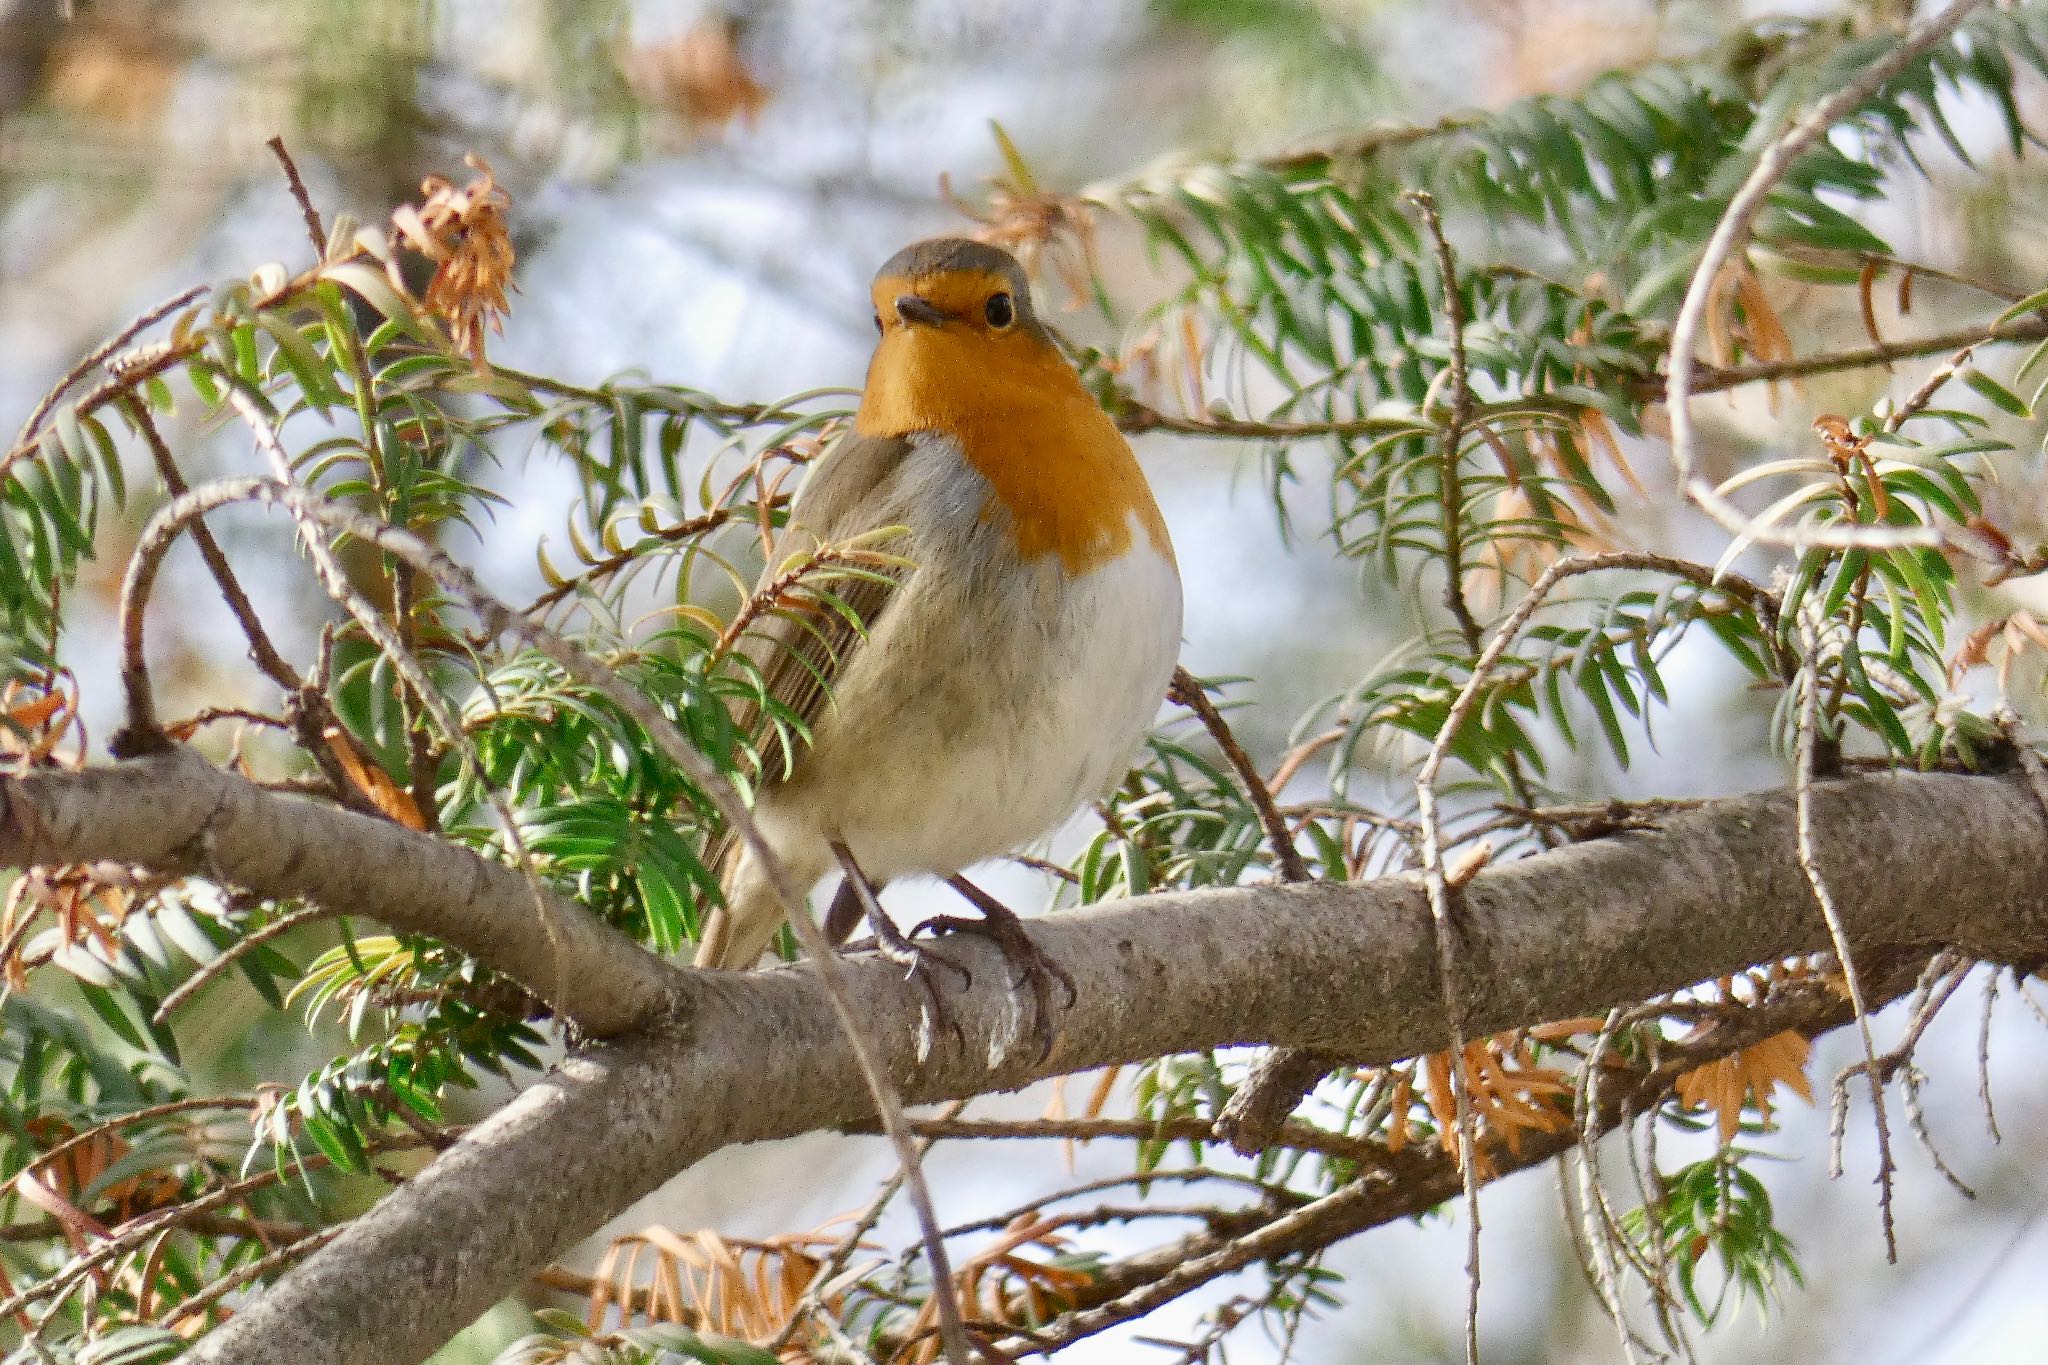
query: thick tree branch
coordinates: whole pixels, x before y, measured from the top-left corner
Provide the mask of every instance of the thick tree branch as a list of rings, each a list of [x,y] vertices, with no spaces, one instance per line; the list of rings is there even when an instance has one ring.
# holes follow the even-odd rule
[[[593,1036],[652,1027],[677,1003],[676,970],[572,901],[553,897],[554,940],[537,920],[532,889],[519,872],[439,838],[295,795],[275,793],[213,766],[190,749],[178,748],[113,767],[78,772],[43,770],[0,781],[0,867],[109,861],[174,875],[195,873],[266,896],[305,898],[332,911],[369,916],[402,931],[429,933],[456,945],[540,995]]]
[[[1458,1162],[1427,1145],[1411,1145],[1396,1152],[1370,1139],[1350,1141],[1365,1151],[1356,1180],[1299,1207],[1265,1209],[1255,1223],[1207,1229],[1104,1266],[1099,1277],[1078,1291],[1070,1311],[1024,1338],[1006,1344],[1022,1354],[1047,1353],[1151,1311],[1201,1285],[1264,1259],[1299,1255],[1403,1218],[1418,1217],[1459,1194],[1464,1177]],[[1825,982],[1809,979],[1782,995],[1727,1018],[1697,1042],[1664,1049],[1653,1066],[1627,1067],[1612,1079],[1588,1120],[1592,1132],[1605,1134],[1647,1113],[1670,1091],[1677,1077],[1707,1058],[1725,1056],[1789,1027],[1812,1037],[1846,1021],[1853,1011]],[[1501,1177],[1540,1165],[1577,1146],[1582,1136],[1576,1124],[1559,1131],[1524,1135],[1520,1149],[1494,1155]],[[1874,997],[1884,1003],[1910,991],[1919,966],[1917,953],[1896,954],[1874,978]]]
[[[419,1358],[613,1213],[719,1147],[872,1120],[873,1104],[819,983],[807,969],[674,975],[691,1033],[631,1035],[574,1055],[196,1347],[193,1362],[296,1361],[372,1365]],[[1371,1064],[1427,1052],[1441,1044],[1443,1010],[1422,884],[1405,876],[1356,885],[1271,885],[1158,895],[1056,916],[1032,925],[1033,938],[1073,974],[1080,992],[1048,1060],[1011,1047],[1015,1007],[994,949],[974,941],[948,947],[974,969],[975,987],[940,983],[960,1033],[941,1032],[919,1057],[920,990],[879,960],[847,961],[846,982],[907,1099],[927,1101],[1016,1087],[1043,1076],[1197,1048],[1256,1042],[1322,1048]],[[1828,940],[1796,858],[1792,796],[1780,792],[1708,804],[1665,823],[1484,870],[1462,889],[1460,988],[1471,1032],[1602,1011],[1761,961],[1823,948]],[[362,914],[395,914],[473,950],[531,957],[534,981],[551,975],[522,881],[507,869],[437,870],[428,837],[259,789],[178,754],[85,774],[38,772],[0,785],[0,863],[109,858],[177,871],[207,865],[310,895],[356,887]],[[1950,943],[1978,957],[2031,962],[2048,939],[2048,819],[2022,776],[1872,775],[1823,784],[1813,792],[1813,827],[1850,940],[1858,949]],[[608,961],[606,941],[577,918],[568,949]],[[477,861],[451,848],[451,868]]]

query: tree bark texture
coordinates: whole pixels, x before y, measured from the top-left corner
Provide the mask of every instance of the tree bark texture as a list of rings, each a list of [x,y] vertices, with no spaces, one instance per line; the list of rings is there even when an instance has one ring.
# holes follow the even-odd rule
[[[543,933],[525,878],[432,837],[255,786],[180,752],[87,772],[43,770],[0,782],[0,866],[113,861],[161,872],[196,872],[261,893],[292,896],[442,937],[517,978],[604,1039],[583,1047],[195,1347],[188,1361],[378,1365],[421,1359],[545,1263],[685,1167],[728,1145],[871,1121],[873,1108],[821,988],[807,968],[708,974],[661,963],[572,903],[554,900],[555,934]],[[906,1100],[927,1102],[1019,1087],[1042,1077],[1183,1051],[1250,1043],[1302,1047],[1372,1065],[1443,1049],[1448,1036],[1422,884],[1407,876],[1356,884],[1275,884],[1151,895],[1035,920],[1032,938],[1071,973],[1079,992],[1050,1057],[1040,1060],[995,949],[975,939],[947,945],[975,980],[938,973],[939,993],[959,1028],[920,1029],[922,992],[885,961],[849,959],[846,983]],[[1776,958],[1826,949],[1827,934],[1796,858],[1792,794],[1773,792],[1709,803],[1663,824],[1484,869],[1459,891],[1457,913],[1465,1036],[1609,1009]],[[1986,959],[2032,964],[2048,944],[2048,817],[2022,777],[1892,774],[1828,781],[1814,790],[1814,827],[1823,870],[1859,950],[1945,944]]]

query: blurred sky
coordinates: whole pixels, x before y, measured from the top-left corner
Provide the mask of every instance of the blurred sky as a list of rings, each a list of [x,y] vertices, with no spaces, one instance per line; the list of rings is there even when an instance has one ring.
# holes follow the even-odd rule
[[[999,120],[1050,186],[1123,177],[1168,154],[1254,151],[1369,119],[1419,120],[1544,89],[1569,90],[1609,64],[1692,49],[1725,29],[1737,6],[1611,0],[1036,0],[810,0],[760,5],[513,3],[85,3],[65,22],[53,0],[0,0],[0,413],[20,412],[95,339],[182,286],[306,256],[300,222],[262,143],[285,133],[321,206],[377,222],[430,171],[460,177],[463,151],[483,152],[514,196],[521,291],[495,357],[522,368],[588,381],[630,368],[740,401],[859,381],[869,341],[864,284],[875,265],[911,237],[970,226],[937,192],[942,172],[969,199],[1000,165],[988,121]],[[1860,1099],[1845,1180],[1825,1180],[1827,1115],[1792,1103],[1765,1170],[1809,1280],[1768,1321],[1743,1308],[1701,1342],[1707,1360],[2036,1361],[2045,1353],[2041,1023],[2007,994],[1996,1010],[1991,1077],[2006,1141],[1992,1144],[1977,1113],[1974,1009],[1957,1004],[1923,1048],[1929,1125],[1979,1199],[1952,1192],[1901,1132],[1901,1266],[1884,1267]],[[1180,551],[1189,593],[1187,664],[1198,673],[1253,676],[1239,730],[1267,757],[1310,703],[1358,678],[1417,623],[1416,586],[1363,582],[1311,536],[1279,536],[1259,464],[1245,452],[1154,437],[1139,443]],[[1295,1358],[1309,1362],[1459,1359],[1464,1229],[1453,1215],[1369,1234],[1336,1255],[1348,1306],[1310,1324]],[[1484,1321],[1490,1361],[1613,1360],[1619,1351],[1567,1259],[1551,1171],[1538,1171],[1487,1192]],[[618,1220],[614,1231],[654,1221],[754,1235],[804,1228],[864,1203],[887,1158],[864,1140],[816,1138],[718,1155]],[[1564,780],[1589,792],[1693,794],[1768,786],[1782,774],[1763,741],[1763,711],[1716,655],[1687,647],[1668,670],[1674,697],[1629,773],[1598,763]],[[452,546],[509,591],[536,586],[533,541],[560,536],[573,479],[516,449],[502,452],[515,502],[478,542]],[[945,1147],[931,1163],[949,1222],[993,1212],[1063,1178],[1057,1147]],[[194,560],[175,560],[169,592],[186,602],[167,682],[219,694],[223,669],[256,700]],[[258,603],[301,651],[324,618],[309,580],[295,571],[263,576]],[[1132,316],[1164,289],[1128,232],[1106,224],[1102,255],[1119,303]],[[1969,247],[1961,224],[1914,188],[1891,210],[1930,253]],[[89,684],[111,677],[106,634],[73,629],[70,663]],[[1170,1359],[1125,1331],[1068,1353],[1074,1361]],[[285,532],[256,522],[230,527],[230,546],[276,556]],[[1080,1177],[1127,1170],[1129,1149],[1099,1145],[1075,1156]],[[1756,406],[1721,418],[1757,432],[1805,419]],[[249,453],[190,427],[179,438],[238,468]],[[1655,501],[1627,512],[1647,538],[1674,533]],[[976,1112],[1035,1114],[1047,1103],[1043,1087]],[[1230,1359],[1273,1359],[1278,1349],[1247,1327]],[[1181,1335],[1191,1307],[1146,1320],[1143,1334]],[[1821,1082],[1851,1054],[1839,1035],[1816,1054]],[[1025,901],[1044,895],[1023,873],[995,885]],[[1079,340],[1128,342],[1075,313]],[[891,892],[906,917],[939,902]],[[1318,494],[1294,494],[1311,533]],[[509,1327],[496,1319],[452,1363]]]

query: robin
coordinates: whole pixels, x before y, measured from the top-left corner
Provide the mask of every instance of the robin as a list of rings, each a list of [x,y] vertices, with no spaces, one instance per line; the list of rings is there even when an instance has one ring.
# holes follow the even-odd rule
[[[832,585],[864,630],[830,608],[773,617],[742,645],[771,699],[809,733],[809,744],[777,745],[757,707],[736,718],[765,765],[753,813],[761,834],[802,886],[812,887],[837,865],[845,877],[826,922],[836,942],[865,914],[882,950],[918,961],[918,953],[881,911],[874,892],[896,878],[931,874],[948,880],[983,917],[930,921],[940,929],[989,933],[1033,982],[1044,1024],[1046,977],[1066,975],[1035,952],[1010,910],[959,875],[964,868],[1040,839],[1121,779],[1167,688],[1179,648],[1183,594],[1166,526],[1134,455],[1033,312],[1026,273],[1007,251],[965,239],[917,242],[887,261],[871,286],[878,339],[852,429],[816,465],[798,495],[767,572],[798,554],[894,526],[905,529],[887,548],[908,564],[882,581]],[[782,922],[781,904],[753,854],[730,843],[717,857],[725,905],[707,916],[696,965],[744,969],[758,961]]]

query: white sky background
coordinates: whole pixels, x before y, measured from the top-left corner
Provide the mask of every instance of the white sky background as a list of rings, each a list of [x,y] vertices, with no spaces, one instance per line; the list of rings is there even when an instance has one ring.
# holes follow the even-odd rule
[[[941,170],[967,191],[995,165],[985,120],[999,118],[1049,181],[1065,185],[1128,171],[1188,136],[1210,143],[1226,131],[1252,149],[1301,131],[1280,92],[1248,88],[1219,99],[1250,59],[1156,42],[1137,0],[1058,0],[1031,8],[968,0],[814,0],[770,9],[757,36],[775,93],[757,128],[614,170],[578,131],[537,111],[520,120],[524,166],[500,163],[520,215],[547,228],[546,242],[521,262],[513,315],[493,354],[516,366],[589,381],[628,367],[740,400],[859,380],[868,346],[866,276],[904,240],[960,224],[930,193]],[[1862,1098],[1854,1111],[1849,1178],[1825,1181],[1827,1114],[1790,1103],[1783,1131],[1760,1144],[1790,1160],[1763,1166],[1808,1277],[1760,1332],[1747,1309],[1700,1343],[1707,1360],[2038,1361],[2048,1322],[2048,1178],[2040,1175],[2042,1025],[2006,995],[1994,1029],[1992,1078],[2006,1144],[1993,1147],[1976,1112],[1974,995],[1965,989],[1923,1048],[1930,1121],[1952,1165],[1983,1194],[1973,1206],[1948,1189],[1917,1152],[1896,1108],[1902,1266],[1883,1267]],[[1270,755],[1304,705],[1362,675],[1414,621],[1410,607],[1360,601],[1353,572],[1307,538],[1288,548],[1275,534],[1260,471],[1217,447],[1151,437],[1138,446],[1180,549],[1189,602],[1185,660],[1196,673],[1254,675],[1257,707],[1237,714],[1254,749]],[[0,410],[20,412],[96,335],[181,285],[303,252],[297,218],[259,149],[241,162],[166,178],[151,208],[98,243],[98,263],[73,261],[87,216],[58,189],[17,200],[0,229]],[[1464,1240],[1461,1214],[1365,1235],[1334,1256],[1347,1306],[1305,1330],[1296,1358],[1307,1363],[1460,1359]],[[1616,1360],[1619,1352],[1562,1254],[1552,1171],[1518,1176],[1487,1193],[1484,1309],[1489,1361]],[[800,1229],[860,1204],[889,1167],[876,1142],[818,1137],[719,1154],[612,1224],[613,1232],[655,1221],[755,1235]],[[1754,714],[1727,706],[1731,670],[1710,650],[1686,648],[1668,667],[1674,701],[1626,777],[1595,767],[1587,790],[1674,794],[1747,789],[1777,780]],[[1479,98],[1498,53],[1450,42],[1397,6],[1354,1],[1351,11],[1397,15],[1374,30],[1409,101],[1387,114],[1415,118]],[[1006,1208],[1063,1179],[1057,1145],[942,1145],[930,1163],[947,1222]],[[531,544],[544,533],[558,545],[572,479],[538,460],[510,466],[521,497],[482,546],[453,544],[508,591],[536,586]],[[452,2],[443,8],[451,37],[514,71],[545,18],[540,7]],[[272,619],[299,613],[298,644],[310,638],[307,588],[267,575],[251,584]],[[1072,1350],[1063,1360],[1113,1362],[1172,1357],[1133,1345],[1128,1330]],[[636,5],[640,41],[683,30],[697,6]],[[87,679],[111,677],[106,637],[74,631],[70,663]],[[160,600],[210,603],[195,560],[181,558]],[[1129,1146],[1100,1143],[1077,1157],[1081,1177],[1129,1170]],[[898,196],[812,195],[811,180],[875,180]],[[1130,303],[1149,293],[1137,254],[1110,243]],[[208,118],[208,75],[195,72],[177,105],[196,121]],[[1276,1356],[1253,1326],[1238,1335],[1229,1358],[1248,1364]],[[1817,1085],[1854,1054],[1842,1033],[1817,1052]],[[977,1105],[976,1113],[1039,1113],[1043,1090]],[[908,921],[945,902],[909,887],[888,897]],[[1145,1321],[1143,1334],[1182,1335],[1194,1310],[1187,1305]],[[1026,875],[990,875],[1028,905],[1039,893]],[[307,163],[316,198],[332,203],[336,178]],[[184,628],[198,640],[230,628],[215,612]],[[901,1218],[883,1229],[893,1245],[912,1235]]]

